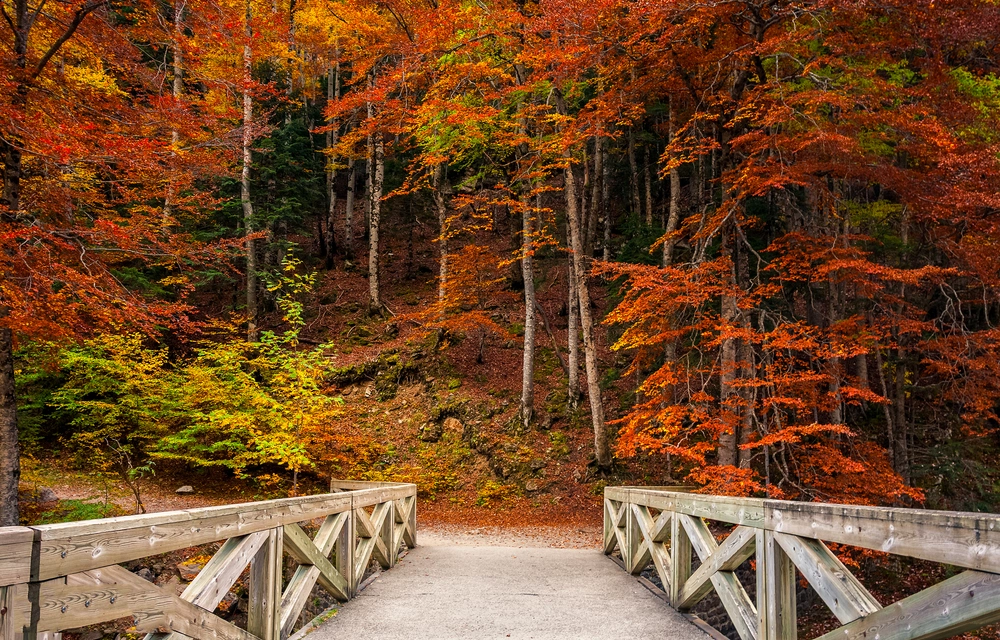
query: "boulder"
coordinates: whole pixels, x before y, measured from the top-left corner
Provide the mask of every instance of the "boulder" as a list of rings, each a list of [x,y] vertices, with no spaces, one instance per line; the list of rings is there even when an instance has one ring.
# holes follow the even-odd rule
[[[457,419],[453,417],[449,417],[444,420],[443,425],[444,430],[445,430],[457,433],[461,433],[464,429],[462,422]]]
[[[194,494],[194,488],[190,485],[185,485],[176,489],[176,494]]]
[[[40,503],[49,503],[56,502],[58,498],[54,491],[50,488],[46,487],[43,487],[38,490],[37,495],[37,501]]]
[[[217,606],[217,610],[222,614],[228,613],[237,607],[239,600],[233,593],[227,592]]]
[[[188,581],[192,581],[204,567],[206,563],[193,560],[189,560],[177,565],[177,569],[181,579]]]
[[[444,429],[442,425],[435,423],[426,423],[420,427],[418,437],[421,441],[434,443],[438,441],[442,437]]]

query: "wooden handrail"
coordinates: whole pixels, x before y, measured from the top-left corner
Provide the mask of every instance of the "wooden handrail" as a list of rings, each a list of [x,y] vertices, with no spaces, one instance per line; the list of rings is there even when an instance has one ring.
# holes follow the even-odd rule
[[[820,637],[824,640],[874,639],[927,640],[945,638],[1000,621],[1000,515],[813,503],[703,495],[665,488],[606,487],[604,505],[604,554],[620,551],[625,569],[638,576],[652,563],[672,606],[686,612],[714,589],[742,640],[792,640],[797,639],[795,582],[799,571],[843,626]],[[843,544],[956,566],[967,570],[901,601],[883,607],[824,543]],[[752,602],[734,573],[737,567],[756,556],[757,598]],[[720,545],[705,520],[736,525]],[[691,569],[694,555],[701,560],[697,570]]]
[[[290,635],[313,587],[316,582],[342,602],[354,597],[372,557],[385,569],[395,566],[402,543],[411,549],[416,543],[416,485],[400,483],[337,481],[330,485],[337,493],[42,526],[0,528],[0,639],[33,638],[60,631],[131,616],[137,629],[164,637],[172,632],[195,638],[223,638],[237,640],[282,640]],[[218,541],[226,542],[179,597],[123,569],[120,563]],[[241,629],[212,613],[249,564],[250,588],[247,629]],[[286,584],[282,580],[282,557],[286,552],[299,566]],[[324,518],[316,537],[311,540],[298,523]]]

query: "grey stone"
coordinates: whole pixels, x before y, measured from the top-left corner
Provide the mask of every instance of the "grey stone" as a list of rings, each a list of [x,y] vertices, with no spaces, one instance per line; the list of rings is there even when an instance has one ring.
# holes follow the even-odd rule
[[[190,485],[185,485],[176,489],[176,493],[181,494],[190,494],[194,493],[194,488]]]
[[[37,501],[41,503],[49,503],[58,501],[58,498],[55,492],[51,488],[43,487],[38,490],[37,495]]]
[[[139,577],[143,578],[145,580],[152,582],[154,578],[153,572],[147,567],[143,567],[134,573]]]
[[[443,436],[443,426],[436,423],[426,423],[420,427],[418,437],[421,441],[428,442],[437,442]]]

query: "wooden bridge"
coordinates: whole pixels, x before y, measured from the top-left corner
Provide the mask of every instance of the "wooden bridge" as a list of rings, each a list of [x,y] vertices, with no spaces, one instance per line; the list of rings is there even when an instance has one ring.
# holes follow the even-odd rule
[[[607,487],[604,502],[604,552],[631,574],[654,573],[661,586],[627,577],[596,551],[423,548],[333,617],[324,613],[308,621],[302,613],[316,585],[342,604],[353,598],[372,580],[366,574],[397,565],[402,551],[416,546],[416,487],[410,484],[337,482],[334,494],[45,526],[0,528],[0,639],[55,638],[60,632],[115,621],[148,634],[146,640],[197,638],[235,640],[297,640],[313,632],[315,640],[349,637],[392,638],[597,638],[629,635],[691,640],[720,635],[685,613],[714,591],[731,622],[732,633],[743,640],[787,640],[797,638],[796,595],[799,576],[805,578],[842,626],[820,637],[824,640],[863,638],[867,640],[946,638],[1000,621],[1000,516],[704,496],[663,488]],[[943,563],[956,568],[953,577],[896,603],[879,603],[826,545],[829,542]],[[128,571],[120,564],[210,543],[223,544],[180,595]],[[247,590],[247,620],[241,627],[219,615],[216,609],[233,587]],[[745,586],[750,559],[755,560],[751,587],[752,599]]]

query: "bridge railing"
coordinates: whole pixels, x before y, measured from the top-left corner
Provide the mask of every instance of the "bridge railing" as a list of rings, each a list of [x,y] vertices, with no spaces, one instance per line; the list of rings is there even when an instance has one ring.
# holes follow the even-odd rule
[[[185,637],[223,640],[282,640],[290,636],[316,582],[340,602],[354,597],[372,557],[386,570],[396,563],[401,543],[412,549],[416,543],[416,486],[411,484],[334,481],[329,494],[42,526],[0,528],[0,639],[51,637],[57,632],[129,617],[138,631],[151,633],[146,640]],[[126,570],[121,563],[224,540],[222,546],[179,596]],[[212,613],[249,566],[247,625],[245,630]],[[292,576],[284,583],[282,572],[285,553],[298,565]],[[321,519],[318,531],[312,539],[299,524]]]
[[[606,487],[604,497],[604,552],[609,555],[618,547],[625,569],[637,576],[652,563],[673,608],[687,612],[714,589],[742,640],[792,640],[797,638],[796,609],[797,571],[802,574],[842,626],[819,637],[823,640],[925,640],[950,637],[1000,621],[1000,515],[871,507],[698,495],[664,488]],[[895,603],[879,603],[825,543],[836,543],[947,564],[965,571]],[[756,558],[756,600],[750,598],[734,571],[752,556]],[[720,544],[705,521],[735,525]],[[693,570],[694,554],[701,564]]]

